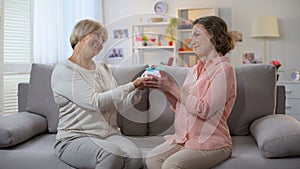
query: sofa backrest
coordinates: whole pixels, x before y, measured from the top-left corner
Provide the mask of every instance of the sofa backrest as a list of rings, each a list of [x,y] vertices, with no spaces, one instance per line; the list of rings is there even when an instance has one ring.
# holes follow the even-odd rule
[[[125,112],[118,112],[118,124],[121,129],[122,133],[129,136],[150,136],[170,134],[174,133],[173,123],[174,119],[174,113],[169,109],[170,105],[163,93],[155,89],[145,89],[143,95],[141,102]],[[113,74],[119,85],[127,83],[135,79],[143,73],[145,69],[149,65],[138,65],[140,66],[127,67],[123,67],[111,66],[110,68]],[[156,67],[160,67],[170,75],[179,86],[183,86],[182,85],[185,79],[186,75],[190,69],[186,67],[175,67],[159,65],[153,65]]]
[[[235,67],[237,82],[237,99],[228,121],[229,128],[232,135],[245,135],[249,134],[249,127],[250,123],[260,117],[274,113],[276,99],[276,85],[275,68],[271,65],[266,65],[259,64],[255,65],[246,65]],[[169,108],[170,105],[164,95],[159,91],[155,89],[145,89],[140,103],[132,107],[125,112],[119,112],[118,117],[118,123],[123,134],[131,136],[142,136],[149,135],[149,136],[170,134],[174,132],[173,124],[174,114]],[[48,131],[55,133],[58,120],[58,110],[53,98],[50,82],[53,66],[49,66],[41,64],[33,64],[32,69],[27,99],[27,110],[33,113],[39,114],[46,117],[48,122]],[[120,67],[110,66],[112,72],[119,85],[125,84],[141,75],[148,65],[141,65],[130,67]],[[174,67],[158,65],[172,77],[180,87],[182,85],[190,68],[182,67]],[[19,85],[25,92],[19,91],[19,97],[23,98],[26,93],[26,89],[25,84]],[[24,110],[24,102],[19,98],[19,102],[20,110]]]
[[[48,131],[51,133],[56,133],[58,124],[59,112],[58,108],[54,100],[50,82],[52,73],[54,66],[47,65],[43,64],[37,64],[33,63],[31,69],[30,77],[30,81],[28,89],[28,96],[27,100],[26,109],[29,113],[30,112],[41,115],[45,117],[46,117],[48,124]]]
[[[19,108],[20,112],[26,111],[43,116],[47,119],[48,125],[48,132],[52,133],[56,133],[58,124],[59,112],[58,108],[54,100],[50,82],[52,73],[54,66],[33,63],[31,68],[30,77],[30,81],[28,85],[24,83],[19,84],[19,91],[18,96]],[[143,91],[143,96],[141,102],[125,112],[120,112],[118,115],[118,124],[124,134],[136,136],[136,135],[143,136],[148,134],[148,110],[149,106],[148,101],[148,89]],[[121,85],[129,82],[141,75],[144,71],[148,65],[138,65],[140,66],[128,67],[118,67],[112,66],[111,68],[112,72],[116,79],[118,84]],[[28,95],[25,98],[24,95]]]
[[[144,136],[148,134],[148,113],[149,105],[148,96],[149,90],[145,89],[143,92],[141,101],[128,110],[124,112],[118,112],[117,121],[118,125],[120,128],[122,133],[129,136]],[[112,73],[116,80],[118,84],[118,85],[122,85],[134,80],[138,77],[142,75],[142,74],[148,66],[149,65],[137,65],[139,66],[126,67],[114,66],[110,66]]]
[[[252,64],[250,65],[245,65],[239,66],[235,68],[237,83],[237,96],[235,104],[231,113],[228,119],[228,123],[230,130],[231,135],[247,135],[250,133],[249,129],[250,123],[260,117],[275,113],[276,95],[276,78],[275,67],[271,65],[267,64]]]
[[[276,97],[276,75],[274,66],[266,64],[253,64],[249,65],[243,65],[235,67],[237,86],[237,98],[232,111],[228,119],[228,125],[232,136],[233,135],[248,135],[250,123],[260,117],[275,113]],[[167,101],[164,95],[156,90],[150,89],[149,92],[149,101],[150,105],[149,112],[149,135],[162,135],[174,133],[173,125],[174,113],[169,110],[170,105]],[[181,87],[190,68],[161,66],[167,73],[169,73],[179,86]]]
[[[170,110],[170,104],[167,100],[163,93],[155,89],[149,89],[149,120],[148,135],[152,136],[159,135],[173,134],[174,132],[173,122],[174,120],[174,112]],[[170,66],[154,65],[161,68],[170,75],[177,84],[177,85],[182,86],[186,76],[190,69],[191,68],[183,67],[174,67]]]

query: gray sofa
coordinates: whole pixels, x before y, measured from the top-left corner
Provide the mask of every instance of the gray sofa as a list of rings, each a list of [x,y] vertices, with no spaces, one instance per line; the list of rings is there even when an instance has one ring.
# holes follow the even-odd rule
[[[275,68],[270,65],[257,65],[245,65],[236,67],[237,87],[237,100],[228,121],[233,142],[233,150],[232,157],[223,163],[214,168],[219,169],[299,169],[300,163],[300,141],[300,123],[291,117],[284,114],[285,110],[285,87],[276,85]],[[23,83],[19,84],[18,100],[19,102],[19,113],[0,117],[0,169],[66,169],[71,167],[57,159],[53,151],[53,147],[55,140],[55,136],[58,119],[58,112],[53,97],[50,86],[50,78],[53,67],[51,66],[39,64],[32,64],[30,83]],[[163,136],[167,134],[171,134],[174,130],[172,126],[174,115],[169,109],[169,104],[161,92],[153,89],[145,89],[141,103],[132,107],[127,111],[118,113],[118,123],[121,129],[122,133],[135,142],[143,153],[144,158],[147,152],[157,145],[163,142]],[[141,65],[132,67],[111,67],[113,73],[117,81],[120,85],[128,82],[140,75],[148,65]],[[182,85],[189,68],[161,66],[163,69],[170,74],[179,85]]]

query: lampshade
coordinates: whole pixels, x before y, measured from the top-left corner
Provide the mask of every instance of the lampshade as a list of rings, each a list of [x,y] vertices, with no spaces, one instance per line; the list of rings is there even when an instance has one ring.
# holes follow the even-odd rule
[[[279,37],[278,22],[276,17],[272,16],[259,16],[254,18],[252,24],[252,28],[251,37],[255,38],[258,37]]]

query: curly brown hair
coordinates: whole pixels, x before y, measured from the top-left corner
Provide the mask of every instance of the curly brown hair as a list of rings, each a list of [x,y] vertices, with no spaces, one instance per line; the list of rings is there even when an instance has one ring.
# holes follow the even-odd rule
[[[207,16],[196,19],[193,23],[193,25],[199,24],[203,25],[210,35],[212,35],[211,42],[215,47],[216,51],[222,53],[222,55],[224,55],[231,51],[234,47],[234,42],[231,36],[228,31],[227,25],[225,21],[219,17],[215,16]]]

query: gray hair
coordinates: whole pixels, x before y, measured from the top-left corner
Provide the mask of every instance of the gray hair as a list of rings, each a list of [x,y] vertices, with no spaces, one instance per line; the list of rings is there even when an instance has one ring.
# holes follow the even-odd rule
[[[70,37],[70,42],[73,49],[75,49],[74,48],[78,42],[79,41],[85,36],[96,31],[100,31],[101,35],[101,36],[103,39],[103,43],[106,42],[106,41],[108,37],[108,33],[106,28],[105,27],[105,26],[98,22],[89,19],[86,19],[79,21],[74,27]]]

